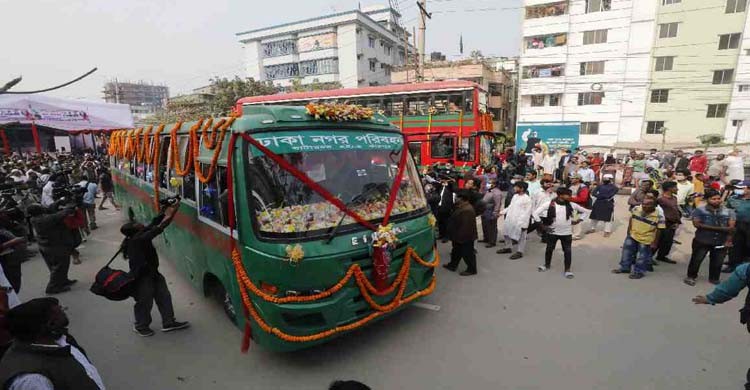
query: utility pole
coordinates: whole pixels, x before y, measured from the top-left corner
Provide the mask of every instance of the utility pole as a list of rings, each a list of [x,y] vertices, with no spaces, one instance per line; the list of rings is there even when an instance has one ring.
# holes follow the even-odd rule
[[[667,128],[665,127],[661,127],[662,140],[661,151],[664,152],[665,152],[666,137]]]
[[[739,120],[738,119],[733,142],[733,150],[735,150],[737,148],[738,136],[741,128],[743,124],[743,120]]]
[[[426,23],[426,19],[431,19],[432,14],[427,12],[427,0],[420,0],[416,3],[420,11],[420,19],[419,30],[420,34],[419,39],[419,45],[418,49],[419,53],[418,68],[418,81],[420,82],[424,81],[424,67],[426,55],[425,52]]]

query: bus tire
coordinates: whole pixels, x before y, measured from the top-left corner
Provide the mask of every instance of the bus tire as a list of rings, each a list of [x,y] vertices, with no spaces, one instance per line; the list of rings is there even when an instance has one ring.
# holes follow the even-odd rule
[[[216,278],[211,275],[207,277],[206,284],[207,295],[221,306],[228,319],[235,325],[237,321],[237,313],[231,298],[221,282]]]

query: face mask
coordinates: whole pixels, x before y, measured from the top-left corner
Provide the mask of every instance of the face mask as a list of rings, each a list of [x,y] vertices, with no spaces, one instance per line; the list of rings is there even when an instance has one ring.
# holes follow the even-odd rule
[[[735,195],[742,196],[744,195],[744,189],[735,189],[734,192]]]

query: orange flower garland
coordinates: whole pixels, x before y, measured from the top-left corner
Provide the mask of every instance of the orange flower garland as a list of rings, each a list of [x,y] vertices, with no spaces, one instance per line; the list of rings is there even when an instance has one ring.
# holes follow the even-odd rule
[[[150,152],[146,154],[145,162],[147,165],[151,165],[154,161],[155,149],[154,145],[157,141],[157,139],[159,136],[163,131],[166,125],[162,124],[160,125],[159,125],[154,133],[153,141],[149,144],[151,144]]]
[[[177,175],[182,177],[188,174],[192,167],[193,162],[191,158],[186,158],[184,167],[180,162],[178,137],[177,136],[177,131],[181,128],[182,122],[178,122],[171,131],[170,147],[171,153],[171,165]],[[192,126],[190,130],[191,132],[198,128],[200,128],[204,119],[200,119],[197,123]],[[191,149],[190,138],[188,138],[187,152],[189,153]]]
[[[143,133],[143,140],[138,150],[137,161],[140,162],[144,162],[145,157],[147,152],[147,149],[149,145],[149,136],[152,130],[153,130],[153,126],[151,125],[146,128]]]
[[[207,127],[202,128],[201,137],[203,141],[205,147],[209,150],[213,150],[217,145],[217,140],[218,130],[225,124],[226,120],[223,118],[217,122],[213,127],[212,131],[209,135],[207,132]],[[230,122],[234,122],[234,118],[230,118]]]
[[[195,174],[198,179],[201,183],[207,183],[212,179],[215,172],[219,157],[222,150],[220,146],[222,145],[227,131],[230,126],[234,122],[235,118],[231,118],[219,127],[219,132],[218,141],[214,143],[213,154],[211,164],[210,162],[208,173],[204,174],[201,168],[198,160],[200,153],[200,142],[197,138],[197,129],[195,130],[191,129],[190,136],[191,143],[193,147],[193,163]],[[213,148],[207,148],[210,150]]]

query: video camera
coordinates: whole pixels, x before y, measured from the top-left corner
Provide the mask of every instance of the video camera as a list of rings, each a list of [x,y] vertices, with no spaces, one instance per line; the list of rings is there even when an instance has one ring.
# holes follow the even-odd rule
[[[83,196],[88,190],[78,185],[72,185],[58,184],[56,183],[53,187],[52,197],[54,201],[68,206],[73,205],[78,206],[83,203]]]
[[[181,198],[179,195],[175,195],[175,196],[164,198],[159,201],[160,206],[165,207],[169,207],[176,204],[180,202]]]

